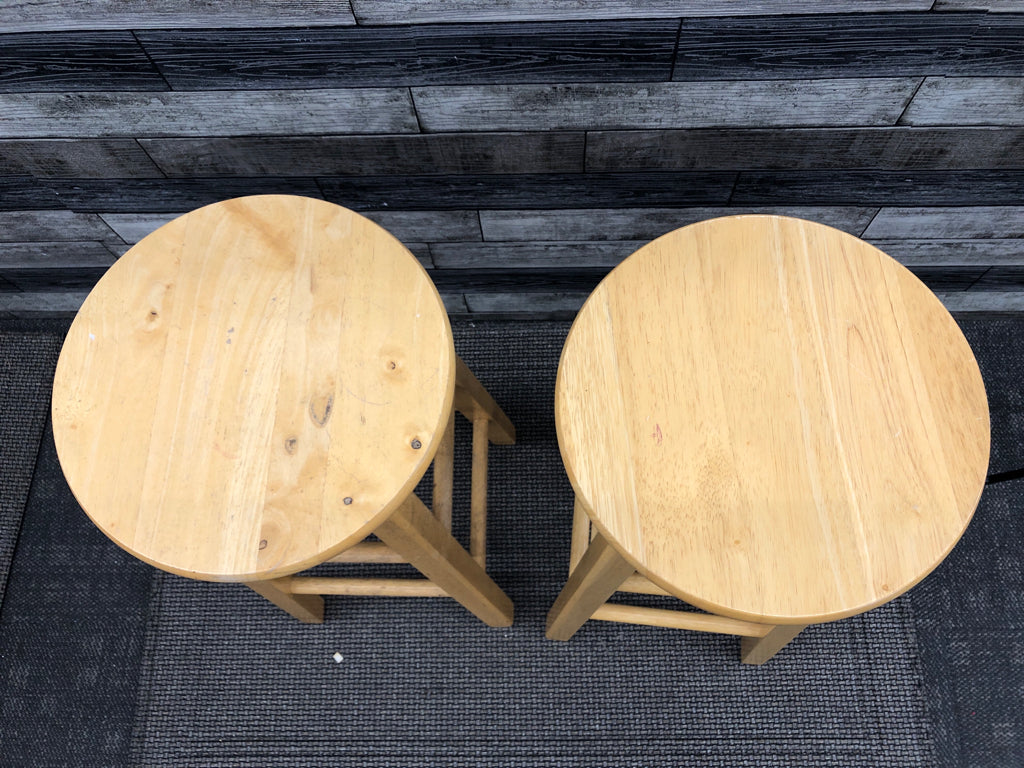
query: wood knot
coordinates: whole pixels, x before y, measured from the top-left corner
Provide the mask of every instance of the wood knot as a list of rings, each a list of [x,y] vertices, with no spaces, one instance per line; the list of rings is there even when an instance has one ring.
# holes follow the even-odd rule
[[[342,502],[346,505],[351,505],[353,502],[353,498],[351,497],[345,497]]]
[[[285,440],[285,449],[288,454],[294,454],[296,449],[297,443],[297,437],[291,437]]]
[[[415,437],[411,442],[411,446],[414,450],[418,450],[423,446],[420,440]]]
[[[312,421],[317,425],[321,427],[325,426],[331,415],[333,409],[334,395],[329,395],[312,398],[309,403],[309,413]]]
[[[266,539],[262,539],[259,543],[259,547],[258,547],[260,551],[264,550],[268,546],[268,542]]]
[[[388,368],[391,370],[395,370],[397,367],[397,363],[394,361],[389,361],[388,364]]]

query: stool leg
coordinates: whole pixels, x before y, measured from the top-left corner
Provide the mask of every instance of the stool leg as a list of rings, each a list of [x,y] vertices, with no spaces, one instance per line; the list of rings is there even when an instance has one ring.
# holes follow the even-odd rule
[[[583,557],[591,541],[591,524],[582,504],[577,496],[574,502],[574,511],[571,536],[571,545],[569,575],[573,572]]]
[[[546,637],[555,640],[568,640],[622,584],[636,570],[607,541],[600,533],[593,540],[548,613]]]
[[[375,531],[377,536],[487,625],[498,627],[512,625],[513,606],[511,601],[464,548],[452,536],[416,496],[412,496]]]
[[[452,528],[454,447],[455,412],[454,408],[450,415],[445,431],[434,459],[433,470],[433,486],[432,509],[433,513],[449,532]]]
[[[471,473],[471,509],[470,554],[482,568],[486,568],[487,508],[488,459],[489,443],[488,436],[490,419],[478,415],[473,422],[472,464]]]
[[[774,656],[804,629],[807,625],[776,625],[764,637],[742,637],[741,642],[741,662],[745,664],[758,665],[765,663]]]
[[[292,594],[283,587],[290,580],[286,579],[273,579],[263,581],[249,582],[245,584],[254,591],[303,623],[322,623],[324,619],[324,602],[322,597],[318,595],[300,594]]]

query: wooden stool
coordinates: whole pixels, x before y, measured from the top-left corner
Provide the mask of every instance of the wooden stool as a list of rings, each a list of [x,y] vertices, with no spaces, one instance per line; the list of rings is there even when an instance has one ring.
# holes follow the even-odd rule
[[[53,397],[53,428],[61,465],[78,502],[100,529],[125,550],[159,568],[194,579],[242,582],[304,623],[323,621],[323,594],[451,596],[491,627],[512,624],[513,604],[485,572],[487,443],[514,443],[514,426],[454,352],[451,330],[441,299],[425,271],[401,243],[374,223],[342,207],[314,199],[272,195],[233,199],[202,208],[168,223],[136,245],[107,272],[87,298],[69,332],[57,366]],[[473,421],[471,552],[467,552],[451,535],[454,410]],[[328,578],[291,575],[323,562],[409,562],[428,578],[411,580]],[[433,513],[411,492],[434,459]],[[380,541],[362,541],[372,532]]]
[[[934,295],[910,272],[875,248],[847,234],[810,222],[777,216],[739,216],[706,221],[674,231],[643,247],[610,273],[584,304],[565,343],[556,384],[556,423],[562,457],[576,494],[570,578],[548,615],[548,638],[567,640],[590,618],[741,635],[741,660],[755,665],[767,661],[807,625],[855,615],[893,599],[918,582],[945,557],[966,528],[983,490],[989,451],[989,421],[984,387],[975,359],[959,328]],[[605,603],[615,591],[674,596],[711,613],[702,614]]]

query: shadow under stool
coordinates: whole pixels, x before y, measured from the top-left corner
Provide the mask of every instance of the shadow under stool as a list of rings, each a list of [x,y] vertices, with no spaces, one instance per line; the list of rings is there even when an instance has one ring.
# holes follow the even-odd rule
[[[159,228],[124,254],[91,291],[70,329],[58,362],[53,393],[53,428],[61,466],[80,505],[104,534],[136,557],[166,571],[200,580],[242,582],[302,622],[322,622],[324,593],[453,597],[489,626],[511,625],[513,604],[485,571],[488,444],[515,442],[512,423],[455,353],[444,304],[424,269],[399,241],[370,220],[325,201],[286,195],[263,195],[227,200],[193,211]],[[454,423],[456,411],[473,423],[470,551],[451,535]],[[343,578],[295,575],[326,562],[410,562],[424,579]],[[412,491],[434,461],[432,512]]]
[[[859,614],[893,599],[925,577],[950,552],[971,519],[984,485],[989,451],[989,420],[985,390],[973,353],[954,320],[926,286],[895,260],[851,235],[811,222],[780,216],[732,216],[677,229],[640,249],[609,273],[584,304],[565,342],[556,381],[556,422],[560,451],[576,497],[569,580],[548,614],[547,637],[567,641],[589,618],[741,635],[741,661],[757,665],[770,659],[806,626]],[[607,602],[616,591],[673,596],[708,612],[699,613]]]

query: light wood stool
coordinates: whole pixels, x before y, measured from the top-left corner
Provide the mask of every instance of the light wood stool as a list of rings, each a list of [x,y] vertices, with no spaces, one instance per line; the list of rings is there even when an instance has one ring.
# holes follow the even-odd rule
[[[514,443],[514,426],[455,353],[446,311],[427,273],[401,243],[376,224],[342,207],[309,198],[270,195],[234,199],[204,207],[168,223],[133,247],[103,277],[85,301],[67,336],[57,367],[53,396],[53,427],[61,466],[78,501],[97,526],[119,546],[158,568],[195,579],[242,582],[304,623],[323,621],[323,594],[451,596],[490,626],[509,626],[513,615],[512,602],[485,573],[487,443]],[[471,554],[451,536],[454,411],[473,421]],[[325,561],[412,563],[427,579],[330,578],[292,575]],[[433,514],[412,491],[434,460]]]
[[[611,272],[584,304],[565,342],[556,383],[556,424],[562,457],[576,494],[570,578],[549,613],[547,637],[566,641],[590,618],[740,635],[742,662],[760,664],[768,660],[809,624],[852,616],[891,600],[924,578],[955,545],[973,514],[985,482],[989,445],[989,420],[984,386],[973,354],[955,322],[934,295],[911,273],[874,247],[837,230],[802,220],[771,216],[739,216],[706,221],[674,231],[643,247]],[[711,613],[705,614],[606,603],[615,591],[674,596]]]

